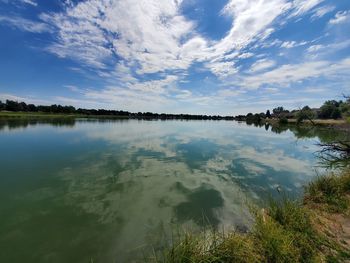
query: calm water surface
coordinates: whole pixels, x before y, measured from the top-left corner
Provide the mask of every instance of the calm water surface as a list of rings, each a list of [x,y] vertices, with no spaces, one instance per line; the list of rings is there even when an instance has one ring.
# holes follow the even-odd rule
[[[199,227],[209,223],[215,227],[231,227],[246,228],[250,222],[246,207],[247,202],[259,203],[270,195],[277,195],[277,187],[293,196],[301,195],[303,185],[314,177],[317,162],[314,152],[319,149],[315,145],[319,140],[318,133],[305,131],[273,131],[268,127],[259,128],[235,122],[195,121],[128,121],[56,120],[49,123],[1,121],[0,129],[0,262],[104,262],[129,262],[142,256],[142,251],[148,251],[150,243],[156,247],[164,242],[172,226],[190,225]]]

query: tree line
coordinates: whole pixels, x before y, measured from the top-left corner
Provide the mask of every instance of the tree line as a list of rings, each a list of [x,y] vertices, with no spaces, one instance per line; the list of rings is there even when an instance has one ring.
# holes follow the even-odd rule
[[[344,118],[350,116],[350,98],[345,96],[345,101],[341,100],[339,101],[333,100],[329,100],[325,102],[320,108],[310,108],[309,106],[305,106],[301,109],[295,110],[290,111],[281,106],[274,108],[271,113],[269,109],[264,113],[249,113],[246,115],[241,115],[235,116],[235,119],[241,121],[246,121],[252,123],[258,123],[264,119],[268,119],[273,118],[278,119],[282,123],[287,123],[289,119],[296,119],[298,123],[304,120],[310,120],[311,122],[315,119],[339,119]]]
[[[179,114],[171,114],[161,113],[161,114],[149,112],[140,112],[134,113],[127,111],[117,110],[95,109],[90,109],[76,108],[72,106],[65,106],[54,104],[49,106],[41,105],[27,104],[24,102],[19,102],[11,100],[6,100],[5,104],[0,100],[0,111],[21,112],[37,112],[53,114],[74,114],[86,116],[104,116],[140,119],[173,119],[196,120],[232,120],[235,118],[232,116],[206,115]]]

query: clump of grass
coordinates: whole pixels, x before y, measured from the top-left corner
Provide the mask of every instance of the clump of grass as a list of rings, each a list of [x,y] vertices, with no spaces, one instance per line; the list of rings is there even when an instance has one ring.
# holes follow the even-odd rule
[[[330,174],[332,175],[321,176],[309,183],[309,184],[305,189],[305,199],[306,203],[310,203],[310,202],[324,206],[325,209],[330,212],[343,212],[347,210],[349,206],[349,202],[346,194],[350,193],[350,171],[345,173],[341,175]]]
[[[309,211],[304,207],[300,201],[290,199],[285,196],[279,200],[270,199],[266,209],[263,213],[255,213],[255,226],[252,233],[256,239],[256,241],[262,248],[263,256],[266,262],[316,262],[319,258],[319,249],[323,243],[321,239],[313,228],[312,225]]]
[[[246,235],[233,232],[227,233],[227,234],[209,230],[199,235],[187,232],[181,239],[181,241],[174,245],[164,253],[164,258],[161,260],[156,260],[156,262],[181,263],[204,262],[218,262],[255,263],[262,262],[261,250],[256,244],[250,235]]]

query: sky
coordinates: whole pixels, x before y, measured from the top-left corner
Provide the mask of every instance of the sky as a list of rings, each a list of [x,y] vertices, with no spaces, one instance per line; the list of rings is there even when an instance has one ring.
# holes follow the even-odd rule
[[[251,112],[263,112],[278,106],[283,106],[288,109],[296,109],[306,105],[318,108],[327,99],[341,99],[343,94],[350,94],[350,1],[346,0],[52,0],[0,0],[0,100],[10,99],[43,105],[58,104],[89,108],[100,108],[143,112],[236,115]]]

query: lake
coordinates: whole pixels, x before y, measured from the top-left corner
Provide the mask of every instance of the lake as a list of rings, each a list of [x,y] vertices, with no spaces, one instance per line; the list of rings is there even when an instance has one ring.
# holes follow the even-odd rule
[[[271,196],[280,196],[280,192],[295,197],[300,196],[306,183],[323,170],[319,167],[315,152],[319,149],[316,143],[336,136],[334,131],[304,128],[273,128],[269,126],[256,127],[232,121],[163,121],[64,119],[41,120],[1,120],[0,128],[0,262],[128,262],[142,258],[142,252],[149,253],[151,246],[156,249],[169,239],[169,234],[176,229],[187,227],[199,228],[208,224],[218,229],[234,227],[243,232],[249,227],[251,221],[247,208],[250,204],[260,205]]]

